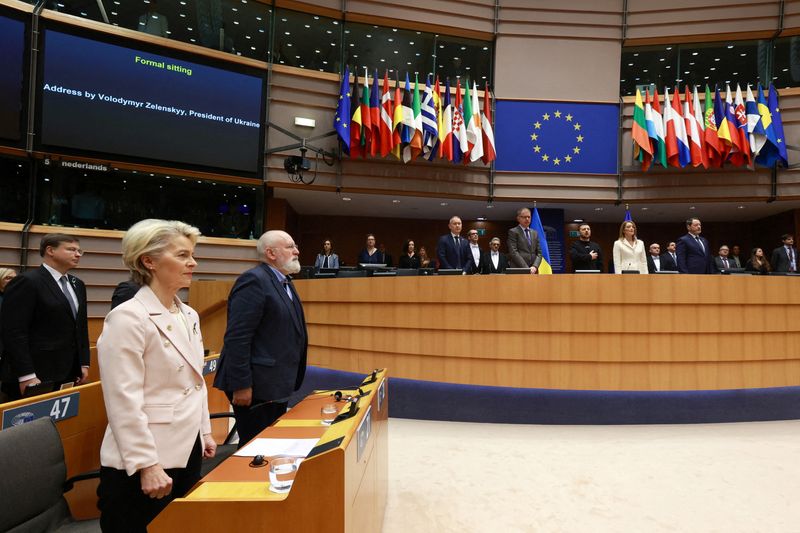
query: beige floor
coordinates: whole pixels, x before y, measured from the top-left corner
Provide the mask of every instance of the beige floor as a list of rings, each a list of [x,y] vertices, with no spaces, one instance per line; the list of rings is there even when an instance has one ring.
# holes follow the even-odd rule
[[[549,426],[458,423],[390,419],[389,431],[389,493],[383,533],[430,532],[637,532],[749,532],[783,533],[800,532],[800,421],[693,425],[629,426]]]

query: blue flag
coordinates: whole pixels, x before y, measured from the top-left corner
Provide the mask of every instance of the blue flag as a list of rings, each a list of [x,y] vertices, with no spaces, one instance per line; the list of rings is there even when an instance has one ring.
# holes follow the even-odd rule
[[[504,124],[495,132],[497,145],[505,147],[496,161],[496,171],[599,174],[617,174],[618,153],[619,104],[596,104],[497,100],[495,118],[497,124]]]
[[[346,66],[342,77],[339,97],[334,122],[334,127],[341,142],[344,153],[349,155],[350,151],[350,119],[351,115],[350,111],[351,105],[350,82],[349,66]]]
[[[761,121],[766,133],[766,141],[764,145],[756,158],[756,163],[762,166],[771,167],[781,159],[780,144],[783,144],[783,138],[779,144],[775,120],[772,111],[772,107],[768,104],[759,83],[757,90],[757,104],[759,113],[761,117]],[[777,96],[774,108],[777,110]],[[781,136],[783,134],[781,125]]]
[[[772,116],[773,126],[775,133],[779,156],[778,160],[784,167],[788,167],[788,157],[782,120],[779,107],[777,89],[770,83],[768,102],[768,106]]]

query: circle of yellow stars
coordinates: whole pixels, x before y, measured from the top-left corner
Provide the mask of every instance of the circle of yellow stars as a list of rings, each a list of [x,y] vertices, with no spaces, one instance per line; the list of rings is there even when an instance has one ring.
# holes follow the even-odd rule
[[[580,123],[576,121],[574,116],[569,113],[565,115],[559,110],[555,110],[551,116],[549,113],[544,113],[540,119],[533,123],[534,132],[530,136],[533,146],[533,151],[541,157],[542,162],[547,163],[551,163],[555,166],[562,166],[572,162],[573,158],[577,157],[581,152],[581,144],[585,140],[581,131],[582,127]],[[541,133],[536,131],[541,129],[544,121],[545,123],[552,120],[564,120],[572,125],[575,135],[575,145],[565,154],[549,154],[542,151],[542,147],[537,142]]]

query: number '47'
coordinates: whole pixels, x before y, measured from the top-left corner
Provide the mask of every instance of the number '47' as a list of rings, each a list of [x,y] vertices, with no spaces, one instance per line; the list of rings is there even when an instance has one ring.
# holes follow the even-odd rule
[[[50,416],[55,420],[66,416],[71,397],[65,397],[60,399],[56,399],[50,412]]]

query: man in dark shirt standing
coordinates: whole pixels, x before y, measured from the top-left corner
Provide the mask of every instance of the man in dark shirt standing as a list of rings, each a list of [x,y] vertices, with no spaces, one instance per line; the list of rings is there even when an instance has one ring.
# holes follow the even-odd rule
[[[579,227],[580,238],[572,243],[570,250],[570,255],[572,262],[573,272],[580,270],[598,270],[603,271],[603,261],[601,248],[598,244],[590,240],[591,234],[591,226],[587,223],[582,223]]]

